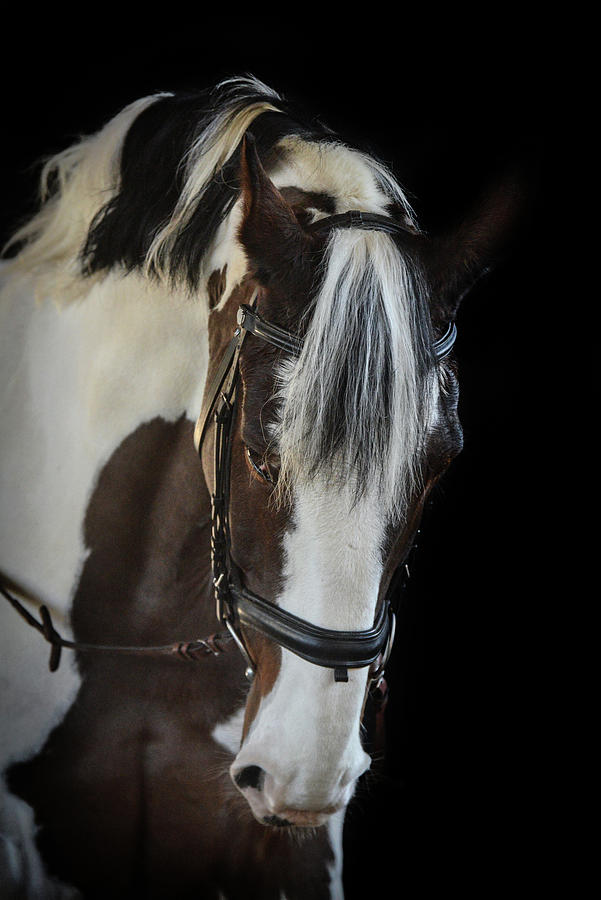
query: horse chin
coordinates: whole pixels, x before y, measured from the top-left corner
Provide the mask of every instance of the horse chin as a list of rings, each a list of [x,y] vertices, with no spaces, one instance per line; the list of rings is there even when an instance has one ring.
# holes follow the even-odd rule
[[[242,793],[245,798],[255,819],[263,826],[293,833],[298,836],[305,833],[311,834],[317,829],[327,825],[333,814],[339,811],[342,807],[334,806],[319,810],[279,809],[275,812],[268,806],[260,792],[251,789]]]
[[[297,830],[314,829],[322,827],[328,823],[332,814],[331,812],[319,812],[292,810],[285,810],[279,815],[268,815],[263,817],[261,821],[264,825],[277,828],[287,828]]]
[[[290,823],[282,824],[276,824],[280,821],[277,816],[273,818],[277,821],[272,822],[264,821],[261,823],[266,830],[273,834],[281,835],[282,839],[286,840],[297,846],[301,846],[306,842],[313,840],[326,830],[326,823],[321,826],[306,826],[294,825]]]

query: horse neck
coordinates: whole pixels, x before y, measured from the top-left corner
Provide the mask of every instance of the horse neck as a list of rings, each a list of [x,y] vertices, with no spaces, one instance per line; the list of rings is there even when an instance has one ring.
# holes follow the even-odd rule
[[[190,432],[200,407],[207,367],[207,306],[143,282],[138,276],[109,276],[92,288],[86,297],[61,309],[50,299],[36,305],[28,277],[14,278],[4,287],[0,305],[0,328],[4,345],[0,360],[2,383],[7,386],[0,399],[3,428],[3,467],[0,494],[2,509],[11,511],[2,518],[0,570],[37,596],[65,613],[90,550],[86,542],[85,523],[87,510],[102,473],[117,450],[144,422],[189,422]]]

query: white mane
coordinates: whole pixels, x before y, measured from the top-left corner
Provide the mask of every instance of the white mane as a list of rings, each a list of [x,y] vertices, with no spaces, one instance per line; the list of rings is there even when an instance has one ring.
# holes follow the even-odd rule
[[[110,196],[118,191],[120,151],[127,131],[141,112],[164,94],[158,94],[133,102],[111,120],[97,134],[87,137],[48,160],[43,167],[40,180],[41,209],[34,217],[17,231],[5,247],[5,251],[16,245],[24,244],[18,255],[9,264],[8,275],[27,274],[33,281],[39,299],[52,297],[59,306],[88,293],[92,286],[89,280],[82,279],[79,255],[86,238],[91,222]]]
[[[421,289],[419,273],[403,258],[388,235],[371,231],[333,231],[324,263],[324,277],[298,364],[282,368],[281,379],[282,418],[278,436],[282,489],[325,468],[328,479],[347,481],[359,493],[375,493],[383,510],[394,519],[402,518],[408,499],[419,483],[419,461],[431,408],[434,380],[421,370],[418,341],[420,329],[416,308]]]

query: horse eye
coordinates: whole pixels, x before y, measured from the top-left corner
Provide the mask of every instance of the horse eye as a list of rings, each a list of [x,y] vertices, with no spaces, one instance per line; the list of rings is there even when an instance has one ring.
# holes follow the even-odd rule
[[[276,479],[265,460],[246,445],[246,454],[251,466],[260,477],[265,481],[272,484],[275,484]]]

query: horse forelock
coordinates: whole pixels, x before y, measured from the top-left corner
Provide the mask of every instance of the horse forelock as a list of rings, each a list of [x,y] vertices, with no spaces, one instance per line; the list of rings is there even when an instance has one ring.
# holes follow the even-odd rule
[[[280,492],[290,492],[295,484],[323,475],[329,484],[353,485],[356,497],[368,493],[378,498],[385,514],[402,520],[410,497],[420,483],[420,462],[435,397],[428,309],[419,271],[386,234],[356,230],[332,232],[324,260],[321,287],[308,314],[310,318],[302,354],[297,362],[287,361],[279,369],[279,395],[281,414],[276,433],[281,459]]]

